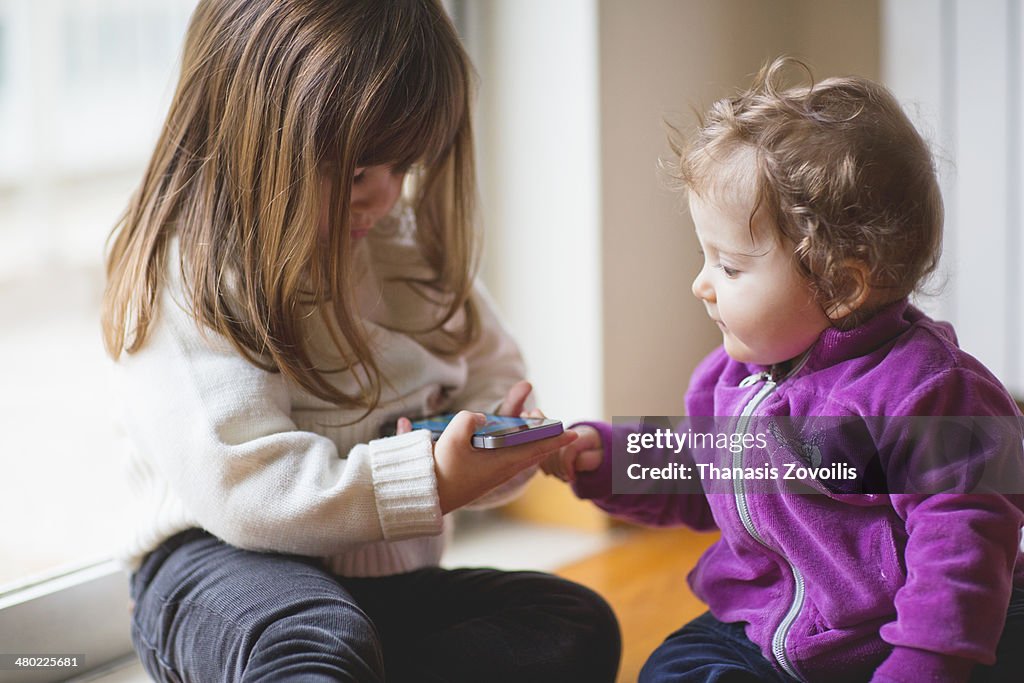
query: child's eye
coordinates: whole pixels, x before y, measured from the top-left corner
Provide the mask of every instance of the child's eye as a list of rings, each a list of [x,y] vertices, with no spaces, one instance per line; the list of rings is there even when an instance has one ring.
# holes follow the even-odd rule
[[[722,264],[720,266],[724,274],[729,278],[734,278],[741,272],[735,269],[734,269]]]
[[[357,168],[353,178],[354,182],[358,182],[362,181],[365,177],[366,169],[364,168]]]

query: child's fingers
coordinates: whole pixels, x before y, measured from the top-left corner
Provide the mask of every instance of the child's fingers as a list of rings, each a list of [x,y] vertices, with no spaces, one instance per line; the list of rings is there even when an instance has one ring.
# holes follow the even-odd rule
[[[412,431],[412,423],[408,418],[402,417],[397,420],[396,434],[403,434],[408,433]]]
[[[559,465],[560,469],[559,478],[568,483],[573,483],[576,477],[575,466],[575,462],[579,452],[573,447],[569,447],[562,450],[559,455]]]
[[[589,450],[601,450],[603,445],[601,437],[599,432],[591,426],[587,425],[577,425],[571,429],[578,432],[581,437],[575,446],[578,451]]]
[[[574,478],[573,464],[574,456],[574,451],[570,445],[569,447],[563,448],[557,453],[550,455],[541,462],[540,467],[544,473],[566,482],[571,482]]]
[[[471,443],[473,433],[486,422],[486,417],[480,413],[476,413],[464,410],[459,412],[449,423],[444,430],[440,438],[455,443],[461,443],[467,445]]]
[[[557,455],[560,450],[577,439],[578,435],[571,431],[566,431],[559,435],[541,440],[520,445],[496,449],[492,451],[491,458],[507,462],[516,462],[518,467],[524,467],[540,463],[552,454]]]
[[[540,468],[546,475],[554,477],[564,481],[564,480],[559,463],[559,456],[556,454],[549,457],[540,463]]]
[[[498,415],[509,416],[513,416],[520,415],[523,411],[525,403],[532,390],[532,386],[527,380],[521,380],[511,387],[507,393],[504,400],[498,410]]]
[[[550,455],[543,460],[539,465],[541,471],[547,475],[554,476],[558,476],[557,474],[559,466],[558,461],[558,454],[554,455]]]
[[[603,450],[587,450],[579,453],[575,463],[575,471],[593,471],[599,468],[604,456]]]

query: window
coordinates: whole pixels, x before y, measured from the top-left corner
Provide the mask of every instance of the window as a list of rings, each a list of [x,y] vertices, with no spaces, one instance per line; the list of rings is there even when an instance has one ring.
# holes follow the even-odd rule
[[[125,493],[107,383],[108,367],[100,336],[99,307],[103,284],[103,250],[106,237],[133,192],[160,128],[176,79],[177,61],[185,27],[196,0],[0,0],[0,329],[0,357],[4,362],[0,408],[0,517],[3,521],[0,551],[0,641],[10,646],[12,610],[18,612],[16,626],[30,630],[22,599],[57,587],[74,592],[76,586],[106,586],[90,592],[89,600],[120,594],[120,613],[124,613],[124,590],[109,590],[114,565],[97,563],[113,555],[122,539]],[[91,566],[84,574],[69,574],[70,569]],[[65,578],[47,584],[44,579],[59,575]]]

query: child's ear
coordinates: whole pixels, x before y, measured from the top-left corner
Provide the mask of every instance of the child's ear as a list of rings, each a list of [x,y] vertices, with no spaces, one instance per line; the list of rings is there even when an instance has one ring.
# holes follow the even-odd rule
[[[859,260],[850,258],[843,261],[843,275],[847,283],[845,298],[833,306],[827,313],[829,318],[834,321],[841,320],[860,309],[868,300],[872,292],[870,284],[870,272],[866,264]]]

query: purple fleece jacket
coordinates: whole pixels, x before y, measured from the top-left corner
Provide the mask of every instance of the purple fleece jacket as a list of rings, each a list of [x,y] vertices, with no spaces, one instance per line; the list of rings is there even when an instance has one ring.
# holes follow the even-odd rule
[[[612,494],[611,425],[589,422],[601,432],[606,454],[598,471],[579,474],[574,491],[612,514],[650,525],[686,524],[700,530],[721,529],[721,538],[705,552],[687,579],[693,591],[720,621],[746,623],[746,634],[777,667],[808,681],[966,681],[975,663],[993,663],[1013,583],[1024,586],[1024,563],[1019,563],[1022,508],[1019,496],[988,494],[753,494],[745,497],[750,521],[765,543],[758,542],[745,527],[734,496],[715,494]],[[1020,414],[1006,390],[982,364],[959,348],[950,325],[933,321],[904,300],[889,305],[860,327],[847,331],[827,329],[805,355],[805,361],[775,386],[756,408],[757,416],[926,416],[935,415],[1012,416]],[[741,382],[768,369],[731,360],[720,347],[698,365],[685,399],[688,416],[736,416],[764,386],[765,380]],[[772,651],[782,640],[782,659]]]

